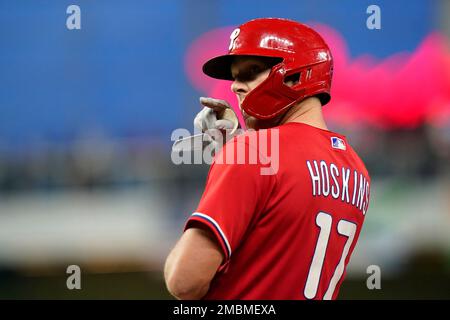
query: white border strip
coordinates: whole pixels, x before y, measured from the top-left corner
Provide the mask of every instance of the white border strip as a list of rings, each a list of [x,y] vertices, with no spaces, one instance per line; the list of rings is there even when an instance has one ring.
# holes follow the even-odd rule
[[[230,259],[232,253],[230,245],[227,238],[217,222],[214,219],[207,215],[202,213],[196,212],[191,215],[192,216],[199,216],[204,218],[213,224],[217,229],[221,235],[224,240],[227,247],[228,252],[228,256]]]

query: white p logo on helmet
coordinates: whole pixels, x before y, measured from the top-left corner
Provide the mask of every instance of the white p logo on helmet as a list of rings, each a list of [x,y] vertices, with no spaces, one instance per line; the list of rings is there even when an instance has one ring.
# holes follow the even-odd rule
[[[239,35],[240,31],[240,30],[241,29],[237,28],[231,33],[230,37],[230,41],[229,48],[227,48],[231,51],[233,48],[234,50],[235,42],[236,40]]]

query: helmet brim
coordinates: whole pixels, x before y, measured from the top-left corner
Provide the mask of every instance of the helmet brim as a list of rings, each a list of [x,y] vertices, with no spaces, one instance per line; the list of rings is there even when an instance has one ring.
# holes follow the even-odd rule
[[[268,55],[264,55],[258,54],[259,55],[251,54],[226,54],[228,55],[223,55],[215,57],[209,60],[203,65],[202,69],[204,74],[209,75],[207,76],[217,79],[234,81],[231,71],[231,66],[235,58],[240,56],[253,57],[257,57],[262,58],[260,57],[276,59],[274,65],[284,60],[281,58]]]
[[[233,80],[231,72],[231,65],[235,56],[233,55],[222,55],[213,58],[209,60],[203,65],[202,69],[203,73],[210,77],[217,79],[228,80]]]

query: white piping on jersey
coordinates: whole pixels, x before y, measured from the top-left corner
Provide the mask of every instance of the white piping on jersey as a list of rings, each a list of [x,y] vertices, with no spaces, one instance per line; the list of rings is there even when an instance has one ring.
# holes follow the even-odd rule
[[[207,220],[212,223],[220,234],[226,245],[228,252],[228,258],[230,258],[232,252],[231,249],[230,245],[227,238],[217,222],[214,219],[207,215],[202,213],[196,212],[191,215],[193,216],[199,216]]]

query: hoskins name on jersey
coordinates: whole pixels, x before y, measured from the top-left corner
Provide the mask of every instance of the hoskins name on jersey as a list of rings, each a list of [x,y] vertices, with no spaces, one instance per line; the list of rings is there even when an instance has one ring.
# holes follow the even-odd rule
[[[364,216],[368,208],[369,200],[369,191],[370,189],[369,182],[363,174],[355,170],[343,167],[340,168],[333,163],[328,163],[322,160],[319,161],[315,160],[307,160],[306,163],[311,178],[312,188],[312,195],[315,196],[331,197],[357,207]]]

